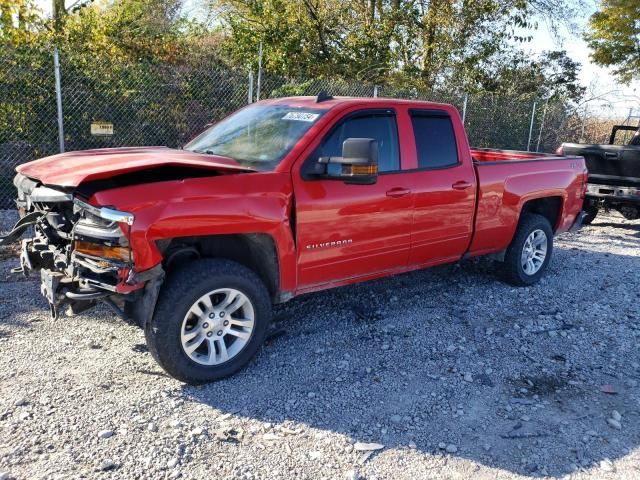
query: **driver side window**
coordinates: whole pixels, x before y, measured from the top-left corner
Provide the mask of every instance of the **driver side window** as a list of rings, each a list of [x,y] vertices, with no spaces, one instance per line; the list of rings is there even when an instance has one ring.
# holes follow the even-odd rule
[[[342,146],[344,141],[349,138],[373,138],[378,142],[379,156],[378,172],[388,172],[400,170],[400,162],[398,136],[395,115],[388,113],[369,113],[350,117],[341,121],[324,139],[308,161],[316,163],[319,157],[338,157],[342,155]]]

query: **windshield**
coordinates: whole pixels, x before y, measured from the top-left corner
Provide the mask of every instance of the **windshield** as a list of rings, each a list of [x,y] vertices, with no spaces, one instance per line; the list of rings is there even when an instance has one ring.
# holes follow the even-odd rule
[[[324,114],[325,110],[291,107],[284,105],[257,105],[247,107],[228,117],[201,134],[183,148],[195,152],[225,156],[233,159],[243,166],[263,171],[273,170],[293,147],[296,143],[317,121]]]

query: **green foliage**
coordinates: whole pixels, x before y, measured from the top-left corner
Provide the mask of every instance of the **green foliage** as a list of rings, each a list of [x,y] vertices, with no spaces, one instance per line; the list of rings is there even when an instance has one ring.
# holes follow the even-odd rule
[[[0,45],[18,47],[31,45],[34,42],[41,42],[46,35],[45,26],[46,23],[33,0],[0,0]]]
[[[584,94],[585,88],[580,85],[578,77],[580,65],[568,57],[565,51],[559,51],[545,52],[538,57],[529,57],[519,50],[491,57],[479,68],[468,75],[466,89],[470,92],[488,92],[501,94],[509,96],[534,96],[538,98],[549,98],[553,97],[569,99],[577,102]]]
[[[88,59],[108,56],[114,62],[129,61],[165,63],[175,63],[188,54],[198,30],[194,24],[180,15],[182,0],[117,0],[112,3],[103,0],[89,5],[74,14],[68,15],[65,20],[62,43],[67,46],[69,51],[76,52]]]
[[[591,17],[589,24],[590,28],[585,37],[592,52],[592,58],[599,65],[610,67],[614,67],[614,71],[620,80],[627,83],[634,79],[640,79],[640,0],[602,0],[601,9]]]
[[[463,89],[472,89],[482,84],[481,77],[488,78],[496,73],[495,62],[497,58],[505,71],[530,67],[511,54],[514,42],[523,42],[529,39],[522,31],[535,26],[531,17],[569,15],[573,0],[432,0],[428,2],[412,0],[301,0],[292,2],[284,0],[211,0],[228,34],[224,46],[227,53],[238,64],[256,69],[258,46],[262,42],[264,46],[264,65],[266,70],[290,78],[310,77],[337,78],[349,81],[362,80],[374,83],[434,90],[448,86]],[[537,70],[544,74],[547,69],[541,65]]]
[[[283,85],[272,90],[270,97],[275,98],[281,97],[296,96],[300,96],[308,94],[309,90],[313,83],[313,78],[308,80],[299,82],[289,82]]]
[[[29,0],[16,6],[15,0],[0,0],[2,23],[0,33],[0,178],[12,178],[15,164],[58,152],[58,135],[53,60],[53,44],[58,46],[62,68],[62,95],[64,108],[65,140],[67,150],[126,145],[180,145],[202,129],[203,125],[240,107],[246,102],[246,73],[239,74],[227,67],[218,55],[219,48],[216,34],[181,16],[181,0],[98,0],[64,15],[61,31],[56,31],[51,21],[44,19]],[[116,134],[112,138],[91,136],[90,128],[91,121],[113,121]],[[22,17],[30,20],[17,22],[20,10]]]

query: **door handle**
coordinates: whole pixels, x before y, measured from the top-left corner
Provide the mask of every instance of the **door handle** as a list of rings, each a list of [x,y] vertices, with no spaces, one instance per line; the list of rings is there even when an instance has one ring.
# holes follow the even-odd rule
[[[472,185],[471,183],[464,181],[457,181],[459,182],[455,182],[452,186],[453,189],[458,190],[464,190],[471,187]]]
[[[618,159],[619,155],[618,153],[610,152],[605,152],[604,155],[606,159]]]
[[[411,193],[411,190],[404,188],[398,187],[387,191],[385,196],[396,198],[404,196]]]

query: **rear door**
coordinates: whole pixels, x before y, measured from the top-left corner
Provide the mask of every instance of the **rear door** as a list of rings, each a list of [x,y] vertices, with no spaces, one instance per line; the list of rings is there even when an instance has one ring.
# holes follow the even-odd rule
[[[474,169],[466,141],[456,142],[457,134],[450,114],[444,110],[418,110],[410,109],[409,113],[415,141],[417,161],[417,170],[413,171],[412,190],[414,194],[414,212],[411,250],[409,263],[413,265],[426,265],[457,260],[464,254],[470,243],[473,232],[473,224],[476,196],[476,181]],[[458,137],[465,138],[461,123],[457,119]]]
[[[292,171],[296,202],[296,228],[298,251],[298,284],[301,290],[316,288],[324,284],[345,283],[352,279],[369,276],[381,272],[406,267],[409,255],[413,200],[410,189],[411,175],[402,169],[395,109],[356,109],[347,112],[325,133],[304,160],[302,168]],[[371,185],[353,185],[334,179],[321,179],[305,176],[305,171],[322,156],[341,156],[342,143],[348,138],[376,138],[379,148],[379,175],[376,183]]]

